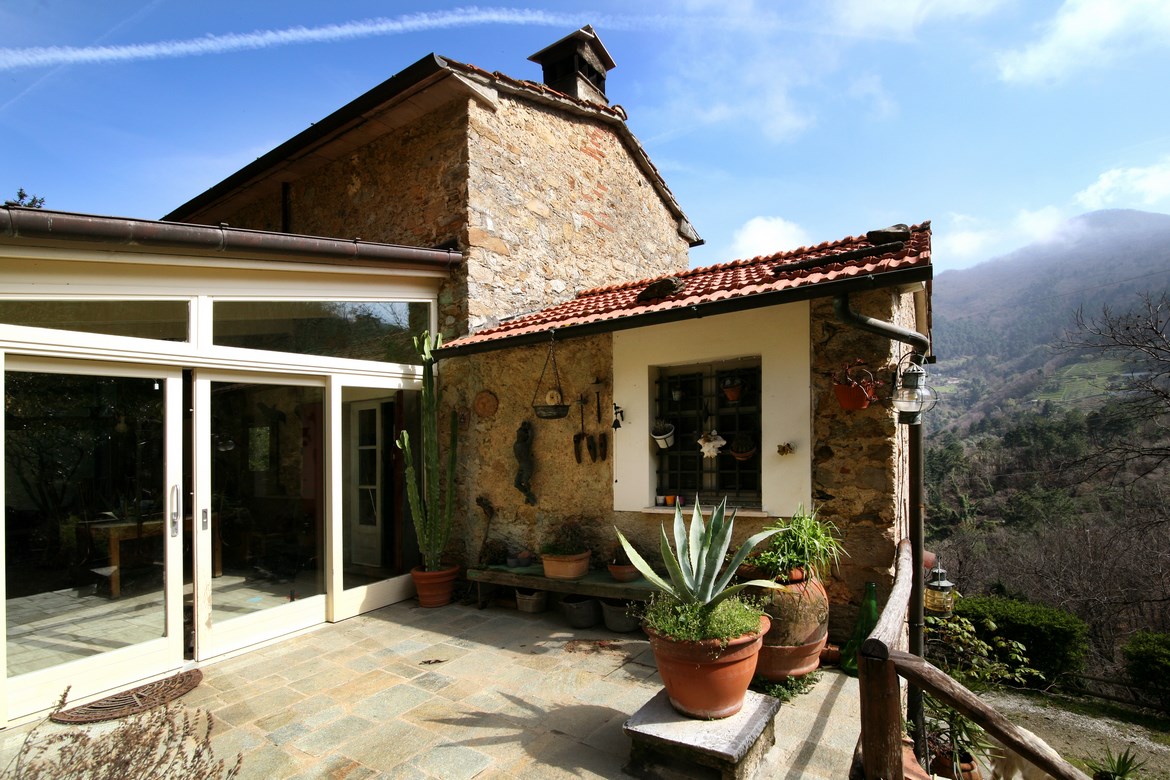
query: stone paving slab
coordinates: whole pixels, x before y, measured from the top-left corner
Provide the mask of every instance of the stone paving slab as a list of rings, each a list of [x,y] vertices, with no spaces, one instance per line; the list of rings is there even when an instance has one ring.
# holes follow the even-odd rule
[[[233,760],[237,751],[244,754],[242,777],[269,780],[320,778],[420,778],[624,778],[631,744],[621,729],[625,721],[662,689],[645,636],[597,629],[570,629],[562,616],[458,605],[426,610],[406,601],[203,667],[204,682],[179,703],[209,710],[214,720],[213,745],[217,757]],[[840,777],[844,774],[805,774],[794,762],[814,764],[826,754],[851,754],[858,730],[856,681],[828,673],[811,693],[782,708],[776,727],[777,745],[766,758],[775,778]],[[0,767],[14,755],[31,724],[0,732]],[[837,706],[850,722],[838,723]]]

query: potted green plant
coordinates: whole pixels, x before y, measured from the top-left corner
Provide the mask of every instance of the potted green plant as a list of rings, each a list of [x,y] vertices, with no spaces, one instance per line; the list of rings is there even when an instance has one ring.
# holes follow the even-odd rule
[[[555,528],[550,538],[541,546],[541,557],[545,576],[551,579],[574,580],[584,578],[588,572],[591,555],[589,544],[590,540],[590,533],[583,522],[573,517],[559,523]]]
[[[769,529],[753,535],[742,544],[725,568],[722,564],[731,544],[735,511],[726,516],[726,498],[711,513],[711,520],[705,524],[697,498],[688,531],[679,508],[675,510],[673,551],[664,527],[661,531],[660,551],[670,579],[660,577],[618,529],[617,536],[632,563],[659,590],[648,603],[642,620],[670,702],[677,711],[691,717],[709,719],[729,717],[739,711],[755,669],[758,650],[770,622],[760,609],[738,595],[748,587],[775,588],[775,583],[761,580],[731,585],[737,567],[756,545],[777,532]]]
[[[768,594],[765,609],[771,620],[771,627],[763,642],[757,675],[771,681],[779,681],[808,674],[818,668],[821,652],[827,643],[829,599],[820,575],[836,565],[844,551],[836,528],[831,522],[819,519],[816,509],[809,513],[800,505],[791,518],[769,525],[775,532],[767,546],[748,560],[748,569],[741,576],[766,578],[777,582],[777,587]]]
[[[675,426],[662,418],[656,418],[651,427],[651,434],[653,439],[660,448],[665,449],[673,445],[674,441]]]
[[[1106,757],[1102,760],[1086,760],[1086,766],[1093,774],[1093,780],[1131,780],[1136,777],[1137,772],[1148,762],[1138,759],[1127,746],[1120,754],[1114,755],[1110,747],[1106,745]]]
[[[957,614],[944,617],[927,616],[924,635],[926,659],[967,688],[978,690],[1005,683],[1025,685],[1032,679],[1040,677],[1039,672],[1029,666],[1025,648],[1021,643],[998,637],[989,642],[980,638],[972,620]],[[939,776],[967,780],[977,780],[982,776],[975,758],[978,754],[986,757],[993,747],[978,724],[946,703],[927,695],[923,698],[930,762],[930,770]]]
[[[442,335],[437,333],[432,341],[429,333],[425,331],[413,339],[414,346],[420,357],[422,366],[422,388],[420,406],[421,474],[417,473],[408,431],[402,431],[397,443],[403,454],[406,476],[407,496],[423,564],[410,571],[422,607],[437,607],[450,603],[458,567],[454,565],[444,566],[442,559],[450,534],[453,506],[458,424],[456,411],[452,410],[449,425],[449,439],[445,474],[440,467],[438,411],[441,393],[435,384],[433,351],[442,345]]]

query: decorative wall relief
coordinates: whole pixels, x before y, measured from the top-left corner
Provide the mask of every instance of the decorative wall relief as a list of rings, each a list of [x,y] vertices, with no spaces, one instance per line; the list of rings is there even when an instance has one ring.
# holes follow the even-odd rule
[[[518,465],[514,485],[520,492],[524,494],[526,503],[532,505],[536,505],[536,498],[531,489],[531,483],[535,467],[533,449],[532,449],[534,434],[532,423],[526,419],[518,427],[513,449]]]

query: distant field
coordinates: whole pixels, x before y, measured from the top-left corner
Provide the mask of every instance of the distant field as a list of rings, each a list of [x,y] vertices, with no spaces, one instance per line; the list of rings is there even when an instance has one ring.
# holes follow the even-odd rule
[[[1124,369],[1124,361],[1103,359],[1095,361],[1068,366],[1059,370],[1047,380],[1034,397],[1038,401],[1049,401],[1067,403],[1074,403],[1093,398],[1100,398],[1104,396],[1109,385]]]

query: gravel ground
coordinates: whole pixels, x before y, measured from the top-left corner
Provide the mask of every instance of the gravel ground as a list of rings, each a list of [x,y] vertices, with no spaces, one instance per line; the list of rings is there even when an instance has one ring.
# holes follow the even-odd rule
[[[980,695],[984,700],[1017,725],[1028,729],[1046,741],[1059,753],[1066,758],[1101,760],[1105,757],[1107,747],[1115,755],[1127,749],[1147,762],[1138,775],[1143,780],[1170,780],[1170,746],[1151,739],[1153,732],[1141,726],[1101,717],[1094,717],[1061,709],[1047,704],[1042,700],[1000,692]]]

